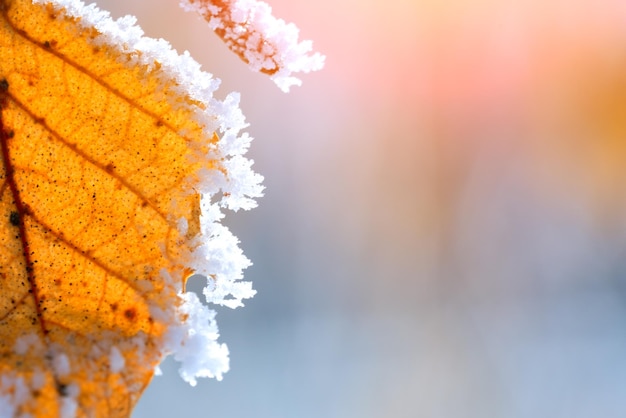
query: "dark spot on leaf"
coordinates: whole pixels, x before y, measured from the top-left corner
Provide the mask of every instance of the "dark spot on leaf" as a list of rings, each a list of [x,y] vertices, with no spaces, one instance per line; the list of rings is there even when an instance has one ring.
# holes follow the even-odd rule
[[[3,79],[0,80],[0,92],[7,92],[9,87],[9,84],[7,80],[3,78]]]
[[[56,389],[59,395],[63,397],[67,397],[68,395],[68,386],[65,384],[58,382],[56,382]]]
[[[124,311],[124,315],[129,321],[133,321],[136,320],[137,314],[137,312],[135,308],[129,308]]]
[[[20,224],[20,217],[18,212],[14,211],[12,211],[9,218],[10,222],[13,226],[19,226]]]
[[[115,312],[118,308],[118,307],[117,303],[111,303],[110,306],[112,311]]]

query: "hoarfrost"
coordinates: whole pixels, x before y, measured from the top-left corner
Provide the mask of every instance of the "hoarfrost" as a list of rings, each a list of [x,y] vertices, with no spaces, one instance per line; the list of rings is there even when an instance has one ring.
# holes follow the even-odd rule
[[[0,395],[0,417],[11,417],[15,416],[16,407],[13,401],[9,395]]]
[[[216,313],[201,303],[195,293],[180,294],[185,301],[180,312],[187,315],[187,320],[179,325],[171,327],[166,342],[170,350],[174,352],[174,359],[180,362],[179,372],[182,378],[193,386],[197,384],[196,377],[214,377],[218,380],[222,380],[222,374],[228,371],[229,367],[228,350],[227,346],[217,342],[219,334],[215,319]],[[198,353],[204,353],[200,357]]]
[[[0,417],[13,417],[22,404],[28,401],[31,392],[28,386],[24,382],[23,378],[9,374],[2,374],[0,377]]]
[[[294,85],[301,85],[301,80],[291,75],[300,72],[306,73],[322,69],[325,57],[318,53],[312,53],[312,41],[298,41],[299,29],[293,24],[274,17],[270,6],[262,1],[254,0],[181,0],[181,7],[188,11],[194,11],[204,16],[211,28],[222,38],[229,48],[243,59],[252,70],[267,73],[280,89],[286,92]]]
[[[60,410],[60,414],[61,418],[73,418],[77,416],[76,412],[78,408],[77,397],[79,393],[79,388],[75,385],[71,384],[66,387],[66,396],[62,397],[61,401]]]
[[[39,336],[33,333],[19,337],[14,344],[14,350],[17,354],[21,355],[25,355],[29,349],[33,349],[39,351],[43,350],[43,346]]]
[[[70,364],[67,355],[62,353],[58,353],[52,357],[52,365],[55,371],[56,375],[61,377],[70,374]]]
[[[125,364],[125,360],[117,347],[112,346],[110,350],[109,357],[109,368],[112,373],[118,373],[124,368]]]

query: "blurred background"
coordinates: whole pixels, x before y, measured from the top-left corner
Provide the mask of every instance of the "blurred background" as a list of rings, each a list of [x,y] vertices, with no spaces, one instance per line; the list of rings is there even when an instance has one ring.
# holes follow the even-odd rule
[[[324,71],[304,76],[303,86],[283,95],[266,76],[250,72],[195,15],[180,11],[175,0],[99,0],[116,17],[133,13],[149,36],[168,39],[179,52],[186,50],[223,82],[220,95],[239,90],[254,141],[250,155],[268,187],[256,210],[229,215],[227,221],[254,264],[245,274],[259,292],[242,310],[218,309],[221,338],[231,349],[231,369],[222,382],[204,380],[192,389],[178,377],[175,364],[166,362],[138,405],[134,417],[317,418],[626,417],[626,3],[622,0],[271,0],[275,15],[299,25],[303,39],[313,39],[315,48],[328,56]]]

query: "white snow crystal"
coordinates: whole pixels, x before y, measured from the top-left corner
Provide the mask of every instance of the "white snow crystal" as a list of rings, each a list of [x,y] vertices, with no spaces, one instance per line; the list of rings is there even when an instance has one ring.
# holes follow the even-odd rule
[[[55,371],[56,375],[61,377],[70,374],[70,363],[68,357],[63,353],[57,353],[53,357],[53,361],[52,365]]]
[[[299,31],[295,25],[274,17],[270,6],[262,1],[254,0],[226,0],[227,8],[223,9],[202,0],[181,0],[181,5],[185,10],[198,12],[208,20],[211,29],[224,31],[222,38],[231,49],[245,59],[251,69],[255,71],[263,71],[271,74],[271,78],[281,90],[286,92],[294,85],[301,85],[301,80],[291,75],[302,71],[306,73],[321,69],[324,64],[325,57],[318,53],[312,53],[312,41],[298,41]]]
[[[79,389],[77,385],[71,384],[67,386],[65,392],[66,396],[62,397],[61,400],[60,414],[61,418],[72,418],[76,417],[76,413],[78,408],[77,397],[79,393]]]
[[[197,384],[196,377],[214,377],[218,380],[222,380],[222,374],[229,370],[228,349],[226,345],[218,343],[219,332],[214,318],[216,313],[201,303],[195,293],[186,293],[180,295],[186,302],[180,312],[187,315],[187,320],[178,326],[170,328],[167,343],[174,354],[174,359],[180,362],[179,372],[182,378],[193,386]],[[200,357],[198,353],[204,353]]]
[[[19,337],[16,341],[14,347],[15,352],[20,355],[25,355],[31,347],[36,350],[42,351],[43,347],[39,336],[33,333]]]
[[[110,350],[109,357],[109,368],[112,373],[117,373],[124,369],[125,364],[125,360],[117,347],[112,346]]]
[[[0,417],[11,417],[15,416],[15,412],[17,408],[9,395],[0,395]]]
[[[45,375],[42,371],[35,371],[33,374],[31,381],[31,385],[34,390],[37,390],[43,387],[45,383],[46,376]],[[0,413],[0,417],[2,416]]]
[[[15,416],[15,412],[22,405],[28,401],[31,395],[30,388],[25,383],[23,378],[9,373],[0,375],[0,417],[11,417]]]

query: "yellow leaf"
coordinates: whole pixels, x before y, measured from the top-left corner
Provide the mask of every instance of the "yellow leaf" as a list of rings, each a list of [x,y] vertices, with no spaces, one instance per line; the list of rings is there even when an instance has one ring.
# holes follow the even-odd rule
[[[0,139],[2,163],[0,177],[0,408],[10,416],[29,415],[35,417],[76,416],[127,417],[160,361],[169,352],[167,328],[186,319],[177,309],[184,303],[178,292],[190,273],[200,230],[200,173],[229,174],[218,159],[218,136],[204,126],[218,116],[209,116],[203,125],[197,115],[209,110],[206,103],[182,92],[180,83],[161,69],[162,62],[148,59],[140,52],[104,42],[98,29],[54,7],[34,4],[29,0],[0,0]]]

